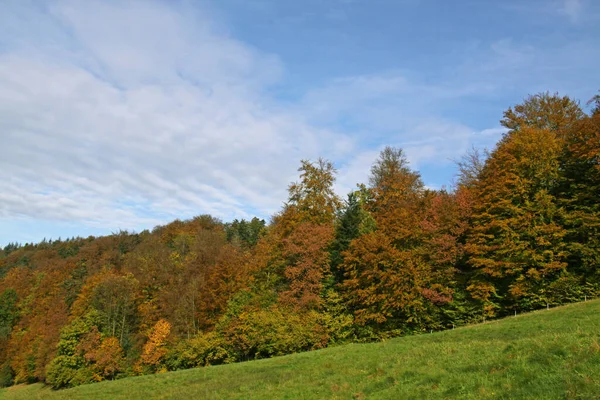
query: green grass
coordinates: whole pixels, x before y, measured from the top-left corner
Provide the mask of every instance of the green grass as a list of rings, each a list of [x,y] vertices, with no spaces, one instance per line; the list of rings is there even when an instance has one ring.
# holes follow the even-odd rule
[[[181,399],[193,398],[260,399],[266,398],[287,399],[362,399],[430,399],[434,398],[497,399],[600,399],[600,300],[571,305],[444,332],[399,338],[376,344],[353,344],[271,359],[145,376],[81,386],[70,390],[54,391],[40,384],[3,389],[0,393],[0,399]]]

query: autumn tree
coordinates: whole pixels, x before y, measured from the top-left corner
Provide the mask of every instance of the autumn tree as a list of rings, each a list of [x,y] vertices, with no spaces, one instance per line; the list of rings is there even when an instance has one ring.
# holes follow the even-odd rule
[[[323,288],[323,281],[329,272],[329,254],[327,249],[333,237],[333,225],[319,225],[306,222],[297,226],[293,232],[283,239],[282,255],[288,263],[283,274],[288,283],[287,288],[281,292],[280,296],[282,303],[305,309],[318,308],[321,303],[321,296]]]
[[[502,122],[510,130],[499,143],[488,159],[476,187],[476,197],[472,230],[467,247],[470,255],[470,263],[479,271],[470,286],[473,296],[483,301],[486,315],[494,315],[498,308],[516,303],[520,308],[531,309],[552,301],[552,296],[548,291],[549,284],[565,270],[568,253],[564,241],[566,232],[561,223],[564,217],[564,211],[558,204],[554,193],[560,179],[560,156],[564,146],[563,135],[581,118],[581,112],[577,104],[567,98],[545,94],[530,97],[522,104],[508,110]]]
[[[402,150],[386,146],[372,167],[368,200],[366,207],[374,219],[376,230],[358,237],[351,242],[347,251],[343,253],[344,261],[342,265],[344,280],[341,285],[344,297],[354,315],[357,325],[373,328],[376,335],[389,331],[419,330],[435,326],[436,322],[428,315],[431,308],[451,301],[451,290],[444,285],[448,282],[439,282],[424,252],[426,233],[423,223],[426,208],[432,194],[424,190],[419,174],[411,169]]]
[[[565,210],[564,225],[567,231],[565,241],[569,251],[569,270],[580,278],[580,284],[584,281],[592,284],[597,288],[600,283],[600,278],[597,273],[600,262],[600,199],[600,97],[596,96],[590,103],[595,101],[596,107],[592,110],[590,115],[578,120],[563,134],[565,145],[560,158],[560,164],[561,176],[555,192],[560,206]]]
[[[485,159],[489,156],[489,152],[486,150],[481,150],[473,147],[457,161],[455,161],[458,170],[457,173],[457,179],[456,184],[457,188],[465,189],[469,189],[473,188],[479,179],[485,165]]]
[[[117,338],[122,346],[132,331],[136,316],[136,299],[138,282],[132,275],[122,276],[114,274],[108,274],[105,278],[94,287],[90,301],[91,306],[98,311],[103,319],[103,333],[109,336]]]
[[[104,338],[95,326],[84,337],[77,347],[78,352],[83,355],[87,368],[92,372],[94,381],[100,381],[108,379],[114,379],[117,374],[123,370],[125,361],[123,351],[118,339],[110,336]]]
[[[567,96],[552,95],[547,92],[527,97],[523,102],[513,107],[510,107],[504,112],[503,119],[499,122],[510,131],[515,132],[527,127],[537,129],[548,130],[558,135],[565,131],[585,115],[577,103]]]
[[[137,365],[137,370],[140,372],[146,371],[159,372],[165,372],[166,368],[163,364],[165,355],[167,354],[167,342],[171,329],[171,324],[167,321],[161,318],[148,333],[148,340],[144,345],[140,359]]]
[[[333,237],[335,216],[341,205],[341,201],[335,193],[333,187],[336,171],[332,163],[323,159],[313,162],[303,160],[299,169],[301,179],[288,187],[288,200],[283,209],[274,219],[273,226],[265,243],[270,243],[269,256],[265,268],[279,274],[282,287],[275,289],[280,291],[280,298],[283,303],[294,307],[307,308],[318,308],[323,287],[323,281],[329,273],[329,256],[328,247]]]
[[[341,201],[334,191],[333,186],[335,179],[336,170],[331,162],[320,158],[315,162],[302,159],[300,169],[300,181],[292,183],[288,188],[288,199],[283,210],[275,219],[275,223],[285,235],[292,230],[295,224],[302,222],[310,222],[316,224],[332,224],[341,205]]]
[[[372,213],[378,228],[391,238],[397,247],[408,248],[418,243],[418,233],[423,206],[421,202],[424,186],[419,174],[411,169],[407,159],[402,149],[386,147],[381,152],[378,158],[371,168],[371,174],[369,179],[371,198],[367,205],[367,209]]]

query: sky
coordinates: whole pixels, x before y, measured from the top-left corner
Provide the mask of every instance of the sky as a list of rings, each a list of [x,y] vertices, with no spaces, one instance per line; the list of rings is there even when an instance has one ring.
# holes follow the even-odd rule
[[[122,230],[139,231],[175,220],[208,213],[225,221],[256,216],[268,219],[286,201],[288,184],[297,179],[300,160],[324,157],[334,162],[338,170],[336,190],[341,197],[368,179],[369,169],[384,145],[401,147],[429,188],[451,187],[456,171],[454,161],[471,148],[492,148],[504,131],[499,124],[503,111],[532,94],[544,91],[569,95],[583,104],[600,89],[600,0],[516,0],[494,1],[466,0],[216,0],[212,1],[154,0],[2,0],[0,4],[0,247],[12,242],[35,242],[52,238],[109,234]]]

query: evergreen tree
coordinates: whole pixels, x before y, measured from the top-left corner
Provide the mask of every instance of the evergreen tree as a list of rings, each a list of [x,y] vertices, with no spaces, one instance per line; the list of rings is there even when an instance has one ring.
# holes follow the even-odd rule
[[[330,249],[330,258],[331,268],[335,282],[338,283],[343,280],[343,272],[340,267],[344,260],[344,252],[349,248],[351,241],[355,239],[366,232],[368,222],[371,217],[362,207],[358,191],[349,193],[344,207],[340,213],[336,223],[335,234],[335,238]]]

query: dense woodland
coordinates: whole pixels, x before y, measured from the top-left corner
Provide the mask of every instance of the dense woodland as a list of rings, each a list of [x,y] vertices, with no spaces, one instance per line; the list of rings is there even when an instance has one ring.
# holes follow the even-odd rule
[[[459,173],[451,190],[426,190],[418,172],[411,169],[401,149],[386,147],[374,161],[369,180],[341,200],[333,190],[336,170],[328,160],[302,161],[297,182],[290,185],[288,200],[268,224],[258,218],[227,223],[206,215],[137,233],[120,232],[109,236],[8,245],[0,253],[0,384],[42,381],[59,388],[108,379],[274,356],[354,341],[371,341],[389,337],[444,329],[507,315],[600,296],[600,96],[594,97],[587,114],[576,101],[556,95],[540,93],[507,110],[501,122],[508,130],[492,151],[472,151],[458,162]]]

